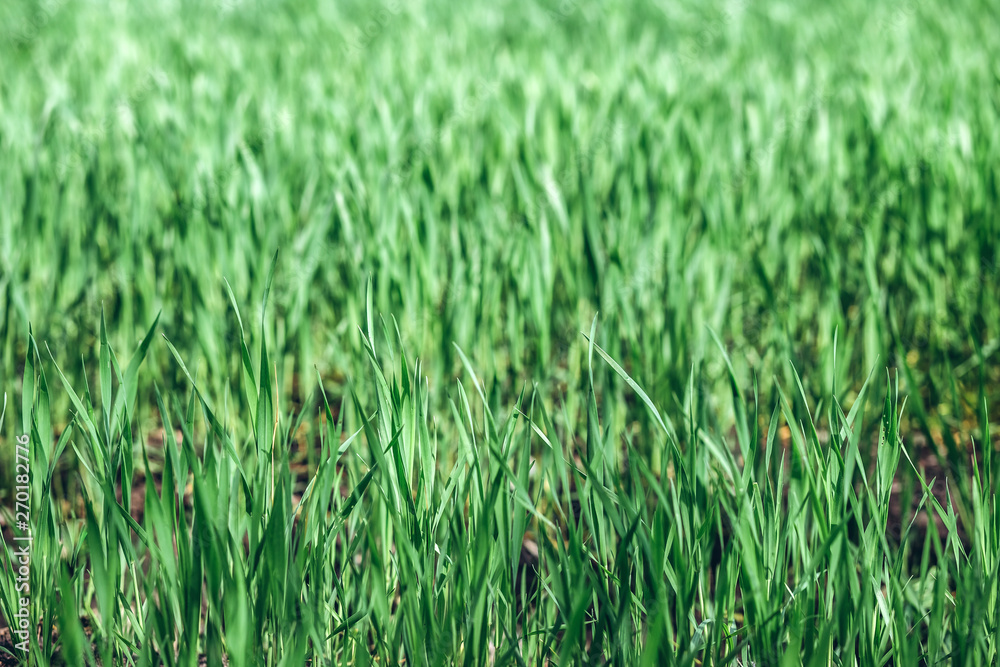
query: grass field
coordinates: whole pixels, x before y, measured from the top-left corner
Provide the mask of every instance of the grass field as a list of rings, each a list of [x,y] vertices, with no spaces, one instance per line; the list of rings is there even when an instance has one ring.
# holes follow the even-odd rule
[[[0,7],[0,514],[5,548],[0,556],[1,664],[133,665],[828,665],[1000,665],[1000,426],[1000,40],[1000,8],[982,0],[816,3],[709,2],[309,2],[305,0],[172,0],[145,6],[125,0],[14,0]],[[31,534],[28,588],[20,571],[26,526]]]

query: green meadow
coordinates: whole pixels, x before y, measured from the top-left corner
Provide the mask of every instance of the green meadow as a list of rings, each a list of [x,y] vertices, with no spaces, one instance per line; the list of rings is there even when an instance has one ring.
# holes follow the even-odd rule
[[[1000,160],[1000,11],[985,0],[815,3],[572,0],[515,2],[255,0],[11,0],[0,8],[0,615],[1,665],[143,666],[498,665],[1000,665]]]

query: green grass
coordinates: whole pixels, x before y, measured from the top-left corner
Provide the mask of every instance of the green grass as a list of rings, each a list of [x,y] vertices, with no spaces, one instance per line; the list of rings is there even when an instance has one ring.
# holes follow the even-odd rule
[[[999,15],[989,3],[714,4],[684,2],[386,3],[233,0],[159,3],[14,1],[0,11],[0,383],[9,403],[0,424],[0,516],[14,523],[14,438],[29,432],[32,444],[32,620],[44,629],[35,664],[80,653],[91,637],[102,664],[193,665],[199,654],[237,664],[453,664],[987,664],[998,661],[996,452],[1000,399],[1000,219],[998,212]],[[13,571],[0,573],[0,612],[12,618]]]
[[[810,406],[801,392],[778,392],[769,402],[745,393],[731,374],[735,439],[699,420],[704,409],[692,379],[672,420],[602,348],[589,343],[583,428],[557,428],[558,410],[533,391],[522,391],[504,413],[491,410],[474,365],[461,354],[466,372],[451,392],[450,410],[432,416],[433,395],[419,364],[387,338],[377,353],[374,328],[361,333],[369,360],[370,405],[353,397],[333,407],[322,390],[296,415],[276,395],[266,343],[253,355],[241,342],[247,393],[233,392],[222,408],[210,404],[172,343],[163,341],[192,387],[166,397],[156,388],[157,416],[168,433],[181,429],[181,444],[168,436],[154,453],[135,424],[137,373],[154,329],[123,371],[101,325],[100,393],[79,395],[57,367],[56,372],[77,414],[54,448],[38,434],[50,421],[47,377],[34,347],[25,364],[39,387],[21,419],[32,426],[34,504],[33,620],[60,627],[60,640],[32,644],[37,659],[48,665],[61,646],[68,664],[84,665],[78,610],[87,609],[101,664],[192,665],[203,652],[212,664],[289,664],[440,664],[771,664],[994,663],[997,659],[1000,520],[990,448],[973,471],[971,542],[962,544],[952,503],[941,506],[921,476],[920,506],[949,529],[942,540],[934,529],[917,541],[907,525],[898,545],[887,536],[889,499],[898,466],[910,466],[899,428],[904,408],[897,383],[871,374],[851,406],[832,399]],[[598,368],[609,368],[630,385],[659,429],[644,443],[605,426],[592,377]],[[83,466],[81,502],[64,503],[52,493],[55,462],[69,441]],[[318,439],[320,452],[304,490],[292,472],[292,450]],[[137,478],[145,482],[143,521],[130,518],[131,486]],[[0,580],[0,603],[7,618],[14,608],[13,573]],[[877,424],[878,447],[869,448],[865,418]],[[351,410],[362,426],[345,438],[344,421]],[[228,412],[249,416],[247,429],[229,424]],[[776,433],[787,424],[792,442],[785,448]],[[538,560],[521,555],[525,544],[534,545]]]

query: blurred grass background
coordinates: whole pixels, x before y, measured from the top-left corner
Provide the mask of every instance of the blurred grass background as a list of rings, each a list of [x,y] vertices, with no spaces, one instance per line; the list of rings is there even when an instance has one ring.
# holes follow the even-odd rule
[[[478,362],[498,404],[527,381],[571,402],[586,347],[581,332],[600,311],[600,344],[637,376],[658,404],[674,404],[695,365],[708,397],[726,391],[721,360],[711,353],[710,327],[721,334],[743,379],[791,382],[791,360],[812,398],[834,385],[847,395],[876,366],[900,369],[925,431],[943,446],[967,442],[981,384],[996,408],[1000,325],[1000,220],[997,216],[1000,86],[999,10],[988,2],[927,3],[593,2],[514,3],[251,1],[136,3],[57,1],[4,3],[0,77],[0,361],[6,386],[20,377],[29,322],[73,379],[96,359],[99,310],[105,307],[113,346],[132,350],[155,316],[183,355],[202,364],[209,394],[221,397],[239,368],[237,329],[222,279],[228,280],[239,304],[259,303],[266,266],[277,248],[285,249],[275,280],[272,348],[284,391],[298,394],[318,369],[336,396],[362,369],[363,284],[373,276],[375,311],[396,327],[433,382],[446,382],[460,369],[453,341]],[[183,380],[163,346],[153,345],[143,383],[177,387]],[[625,406],[621,386],[608,376],[609,405]],[[838,379],[828,353],[838,330]]]

